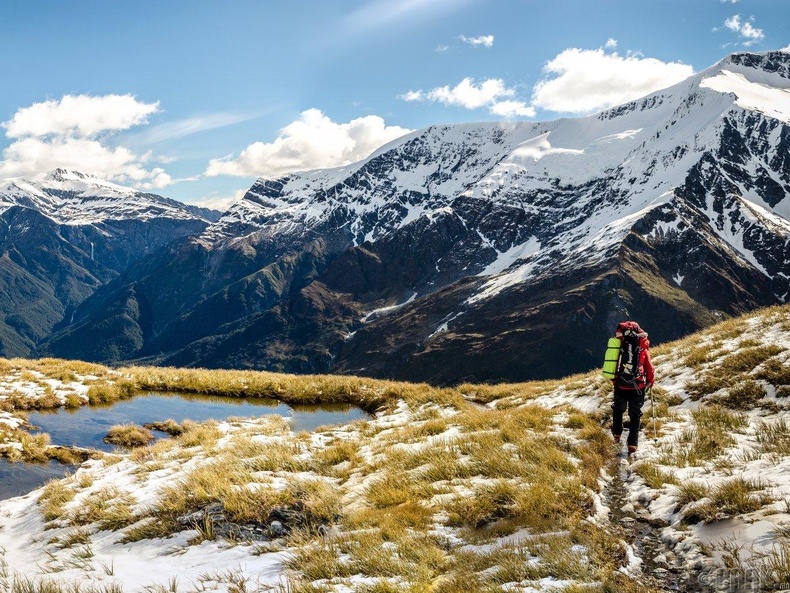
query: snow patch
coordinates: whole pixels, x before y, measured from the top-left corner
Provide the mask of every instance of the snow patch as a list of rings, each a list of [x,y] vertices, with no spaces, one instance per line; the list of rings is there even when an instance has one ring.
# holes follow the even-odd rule
[[[790,90],[783,88],[778,88],[750,80],[743,74],[723,69],[719,74],[703,79],[700,83],[701,88],[708,88],[723,93],[732,93],[736,95],[736,104],[745,109],[760,111],[766,115],[790,123]]]

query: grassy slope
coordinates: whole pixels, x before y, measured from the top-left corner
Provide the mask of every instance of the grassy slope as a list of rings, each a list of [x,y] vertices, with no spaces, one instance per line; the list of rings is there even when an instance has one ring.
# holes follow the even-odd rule
[[[114,553],[114,541],[126,541],[128,555],[138,546],[177,533],[173,540],[188,548],[208,539],[219,541],[215,560],[220,563],[229,545],[210,520],[185,526],[178,519],[218,501],[231,524],[268,527],[284,517],[290,533],[264,545],[240,543],[253,559],[284,553],[289,591],[494,591],[504,587],[575,591],[650,591],[631,562],[630,549],[613,534],[599,501],[606,484],[600,473],[613,451],[604,427],[608,386],[595,372],[550,382],[496,385],[464,385],[451,389],[349,377],[280,375],[269,373],[148,368],[117,369],[51,359],[38,361],[11,360],[0,363],[7,382],[3,383],[6,455],[46,454],[46,443],[24,444],[25,433],[12,428],[20,408],[112,400],[146,389],[238,396],[274,397],[290,403],[347,402],[377,413],[372,420],[319,430],[315,435],[294,434],[280,420],[269,417],[210,425],[189,425],[182,435],[123,456],[90,461],[70,479],[51,483],[17,515],[46,522],[47,556],[6,543],[0,522],[0,540],[10,567],[33,575],[44,565],[65,582],[86,572],[67,563],[79,546],[94,545],[93,565]],[[759,513],[778,518],[777,495],[747,472],[737,481],[741,465],[790,455],[788,428],[781,423],[788,375],[783,340],[790,344],[790,308],[777,307],[719,325],[655,352],[659,381],[656,410],[662,435],[657,446],[643,438],[645,459],[633,466],[632,494],[654,499],[647,510],[676,528],[700,558],[710,547],[693,527],[710,525],[728,514]],[[112,578],[131,591],[147,584],[118,568]],[[748,460],[738,459],[739,432],[756,445]],[[102,529],[117,534],[103,548],[98,541]],[[172,568],[185,584],[199,576]],[[258,588],[253,561],[246,588]],[[703,471],[722,479],[689,481]],[[758,411],[742,412],[728,409],[758,405]],[[231,576],[215,575],[229,590]],[[776,331],[744,333],[768,325]],[[766,414],[779,415],[763,426]]]

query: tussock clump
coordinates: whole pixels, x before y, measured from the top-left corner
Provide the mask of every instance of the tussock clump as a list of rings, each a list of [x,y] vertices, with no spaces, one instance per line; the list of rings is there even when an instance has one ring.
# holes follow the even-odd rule
[[[117,425],[110,428],[107,434],[103,439],[107,443],[130,448],[142,447],[151,443],[155,437],[149,430],[143,427],[134,425]]]
[[[46,449],[46,454],[49,459],[56,460],[62,464],[67,465],[78,465],[90,457],[90,454],[84,450],[80,450],[71,447],[55,446],[51,446]]]
[[[91,539],[90,531],[80,528],[76,528],[68,531],[58,542],[58,546],[62,548],[71,548],[76,545],[84,545],[90,543]]]
[[[49,480],[45,485],[37,501],[41,509],[45,521],[51,521],[61,518],[64,514],[64,505],[74,499],[77,493],[62,480]]]
[[[429,498],[433,493],[426,493],[428,496],[421,496],[417,488],[414,480],[406,473],[394,472],[387,472],[384,476],[373,481],[365,491],[365,497],[369,504],[378,509],[384,509],[424,498]]]
[[[245,466],[254,471],[266,471],[270,472],[281,471],[305,471],[308,467],[308,462],[299,457],[300,450],[297,444],[288,442],[277,442],[263,443],[251,441],[244,439],[236,439],[232,442],[239,445],[239,449],[235,450],[234,454],[245,459]]]
[[[171,439],[161,439],[146,447],[135,448],[130,454],[130,459],[136,463],[146,464],[146,468],[153,461],[158,459],[177,448],[178,443]],[[105,454],[105,461],[107,456]]]
[[[179,436],[185,432],[184,427],[171,418],[164,421],[147,423],[142,426],[147,429],[166,433],[172,436]]]
[[[752,380],[741,381],[729,388],[726,394],[717,397],[715,401],[726,407],[737,410],[747,410],[754,409],[767,394],[765,387],[756,381]]]
[[[687,386],[687,390],[693,400],[698,400],[707,395],[710,395],[718,391],[726,388],[734,384],[736,380],[734,377],[728,375],[707,373],[697,380],[691,383]]]
[[[692,412],[692,416],[700,430],[704,430],[720,432],[742,432],[748,425],[748,419],[745,414],[738,412],[734,412],[730,410],[714,404],[702,407]]]
[[[648,461],[642,461],[635,466],[634,470],[645,482],[651,488],[655,489],[662,488],[665,484],[677,485],[679,480],[670,472],[662,470],[659,466]]]
[[[790,361],[782,362],[774,358],[765,362],[759,370],[754,373],[754,378],[766,381],[775,387],[786,386],[790,385]]]
[[[516,500],[519,494],[519,486],[502,480],[477,487],[471,495],[463,495],[457,498],[449,507],[451,524],[468,526],[477,529],[495,520],[514,516],[516,511]]]
[[[717,359],[717,348],[711,345],[706,344],[694,347],[688,351],[683,360],[684,364],[692,369],[696,369]]]
[[[245,487],[236,487],[229,490],[220,501],[229,520],[239,524],[251,523],[264,524],[270,522],[274,513],[288,514],[293,518],[289,527],[313,531],[324,525],[330,525],[340,518],[340,496],[336,488],[324,480],[299,479],[291,482],[285,490],[276,490],[260,485],[253,489]]]
[[[731,400],[733,407],[741,405],[753,405],[753,401],[749,403],[750,394],[740,394],[740,390],[745,389],[739,384],[744,383],[754,383],[749,377],[756,369],[786,349],[775,345],[764,345],[744,347],[718,360],[718,362],[707,367],[699,379],[688,385],[688,390],[695,400],[733,386],[738,387],[738,394]],[[755,376],[766,370],[764,368],[755,372]]]
[[[17,437],[22,446],[21,455],[22,460],[35,463],[46,463],[49,459],[48,451],[50,443],[50,436],[44,433],[31,435],[23,432],[18,432]]]
[[[501,519],[507,519],[518,524],[540,529],[571,523],[573,518],[580,518],[592,505],[591,499],[578,481],[568,479],[552,486],[538,479],[533,484],[521,485],[502,480],[476,487],[470,496],[465,495],[457,498],[448,507],[451,524],[459,525],[477,529]]]
[[[771,503],[772,499],[766,493],[760,492],[766,488],[765,484],[740,478],[733,478],[712,489],[699,485],[684,485],[680,487],[680,495],[678,499],[678,505],[683,508],[683,520],[689,523],[702,522],[710,522],[752,512],[760,509],[765,505]]]
[[[183,432],[177,439],[180,446],[185,447],[203,446],[205,448],[213,447],[222,435],[222,431],[220,430],[215,422],[210,421],[202,423],[197,423],[187,420],[182,424]]]
[[[772,357],[784,351],[786,348],[771,344],[750,347],[741,348],[736,352],[724,358],[717,366],[717,371],[724,373],[734,374],[747,373],[752,371]]]
[[[84,401],[78,394],[74,393],[70,393],[66,395],[64,402],[64,407],[68,409],[75,409],[80,407],[83,405]]]
[[[790,427],[783,418],[779,420],[771,423],[761,422],[755,427],[755,436],[762,453],[773,453],[784,456],[790,455]]]
[[[133,397],[136,391],[134,383],[127,380],[122,380],[114,383],[94,384],[89,387],[87,396],[90,405],[103,405],[110,404]]]
[[[98,523],[100,529],[118,530],[130,525],[137,520],[131,510],[136,501],[130,493],[121,491],[113,486],[107,486],[95,492],[91,492],[71,514],[71,524],[75,526],[83,526]]]
[[[661,454],[658,461],[663,465],[683,467],[688,466],[694,466],[717,458],[737,443],[731,433],[742,432],[748,424],[748,420],[745,414],[733,411],[718,405],[714,404],[699,408],[691,413],[696,423],[696,427],[684,431],[671,443],[665,444],[661,449]]]
[[[324,449],[317,450],[313,455],[312,461],[317,471],[322,472],[330,471],[336,474],[338,465],[347,464],[352,467],[362,462],[359,453],[359,449],[360,445],[358,441],[338,439]]]

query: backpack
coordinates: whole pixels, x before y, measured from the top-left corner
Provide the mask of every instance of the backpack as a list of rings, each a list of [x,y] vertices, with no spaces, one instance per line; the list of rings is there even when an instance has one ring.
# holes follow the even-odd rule
[[[641,370],[639,361],[640,357],[640,339],[637,333],[631,330],[626,330],[621,338],[620,353],[616,373],[617,380],[621,383],[631,385],[636,385]]]
[[[602,372],[605,377],[611,380],[619,379],[621,384],[632,386],[644,381],[644,370],[640,364],[643,349],[650,348],[647,339],[647,335],[636,322],[627,321],[619,324],[615,336],[608,340]]]

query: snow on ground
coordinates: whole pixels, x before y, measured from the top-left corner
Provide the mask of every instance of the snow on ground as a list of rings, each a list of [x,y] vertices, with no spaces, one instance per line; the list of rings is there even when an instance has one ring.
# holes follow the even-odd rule
[[[87,395],[89,387],[85,382],[96,378],[85,375],[75,375],[67,381],[48,377],[39,371],[31,370],[23,371],[17,370],[0,377],[0,425],[6,426],[11,430],[16,429],[24,425],[24,421],[10,410],[14,399],[30,400],[28,405],[21,407],[38,407],[37,403],[51,397],[55,398],[60,405],[65,405],[69,397],[78,398],[81,403],[86,403],[88,399]]]
[[[403,480],[410,472],[445,471],[443,459],[464,467],[476,450],[468,443],[492,432],[487,420],[474,414],[502,409],[507,415],[535,403],[549,410],[546,438],[563,440],[567,451],[585,446],[581,436],[570,428],[581,416],[603,417],[610,403],[606,381],[596,373],[524,388],[514,387],[487,405],[462,409],[429,401],[416,404],[400,399],[370,421],[329,428],[311,435],[295,434],[280,420],[267,417],[234,420],[217,425],[220,435],[215,445],[177,446],[157,454],[111,456],[86,462],[64,485],[75,494],[61,506],[62,518],[44,524],[41,490],[0,503],[0,557],[9,569],[31,578],[92,579],[95,584],[121,583],[127,593],[165,586],[177,577],[180,590],[233,590],[230,573],[246,579],[253,589],[278,586],[288,573],[285,566],[300,551],[281,540],[254,544],[202,537],[198,525],[166,538],[160,536],[122,543],[123,535],[140,523],[116,530],[101,529],[99,522],[73,522],[112,487],[131,500],[130,508],[138,518],[157,505],[167,488],[231,450],[287,446],[298,466],[288,471],[256,467],[246,488],[286,493],[295,481],[316,480],[336,488],[339,479],[310,470],[310,459],[343,442],[355,447],[356,467],[344,461],[331,471],[348,472],[337,497],[354,512],[364,508],[367,493],[392,471]],[[789,544],[790,522],[790,406],[784,401],[790,389],[768,374],[769,370],[787,379],[790,356],[790,310],[786,306],[722,324],[676,345],[673,350],[655,354],[658,440],[653,441],[652,407],[647,403],[637,459],[624,466],[625,511],[650,520],[664,548],[653,561],[638,545],[624,545],[624,559],[619,571],[636,578],[656,563],[700,572],[723,591],[730,583],[733,569],[765,579],[763,564]],[[525,571],[540,564],[544,538],[569,539],[567,535],[523,529],[476,540],[451,522],[445,509],[434,514],[429,533],[446,541],[451,553],[473,553],[483,558],[507,550],[524,555]],[[735,386],[762,386],[766,395],[743,410],[720,413],[741,424],[725,431],[723,446],[712,455],[692,457],[697,437],[706,433],[699,413],[734,403]],[[438,476],[431,504],[440,509],[466,498],[472,505],[487,488],[515,486],[520,478],[505,479],[476,475],[448,480]],[[19,393],[35,398],[38,392],[76,390],[72,380],[61,384],[35,373],[17,374],[0,382],[0,394]],[[615,509],[609,508],[614,480],[601,469],[598,492],[587,491],[591,498],[587,522],[607,530]],[[503,583],[502,590],[543,591],[568,588],[572,581],[557,575]],[[314,582],[336,591],[351,591],[380,582],[364,573],[338,579],[316,578]],[[728,363],[733,381],[700,396],[699,383],[715,380],[717,370]],[[717,491],[740,480],[751,488],[737,500],[715,500]],[[386,466],[394,459],[422,459],[423,466],[397,471]],[[771,443],[765,444],[765,424],[786,430]],[[566,551],[583,559],[587,552],[583,547]],[[517,451],[517,445],[505,441],[501,451]],[[87,539],[68,545],[64,543],[86,533]],[[700,488],[695,496],[683,491],[691,485]],[[652,469],[664,479],[650,479]],[[397,556],[397,543],[387,544]],[[571,458],[574,467],[581,467],[580,460]],[[355,535],[341,530],[339,537]]]
[[[416,458],[425,454],[425,465],[409,471],[418,472],[430,470],[434,453],[440,456],[436,471],[443,472],[442,455],[463,450],[471,438],[485,439],[497,433],[481,414],[493,413],[475,405],[463,408],[431,402],[411,403],[401,398],[370,421],[323,429],[313,434],[293,433],[281,418],[268,416],[229,420],[213,427],[219,434],[215,444],[155,444],[150,451],[106,456],[86,462],[70,477],[20,497],[0,501],[0,587],[16,574],[35,580],[55,580],[62,585],[74,582],[97,587],[121,586],[124,592],[171,590],[176,582],[180,591],[239,591],[239,579],[246,582],[247,591],[269,591],[282,584],[288,573],[286,566],[300,551],[285,539],[274,538],[256,541],[206,537],[200,523],[187,525],[168,537],[150,535],[134,542],[123,538],[148,525],[149,517],[171,490],[185,488],[190,475],[245,449],[263,454],[270,448],[284,447],[297,467],[286,469],[254,467],[247,484],[233,487],[286,494],[296,481],[320,482],[336,488],[339,479],[317,473],[310,459],[331,447],[345,442],[355,446],[359,462],[337,495],[350,512],[365,508],[366,492],[393,471],[400,475],[396,465],[387,470],[390,458]],[[445,511],[438,511],[431,520],[429,536],[450,546],[450,553],[478,555],[484,563],[487,557],[530,558],[527,568],[533,576],[515,576],[501,587],[509,591],[553,591],[589,581],[587,569],[571,571],[576,577],[563,576],[564,572],[547,574],[540,551],[548,544],[569,546],[568,553],[584,565],[589,561],[587,547],[573,543],[569,533],[521,528],[487,538],[469,538],[464,528],[454,525]],[[473,475],[459,480],[437,480],[432,504],[458,504],[465,499],[473,500],[489,487],[524,488],[532,478]],[[28,386],[17,372],[0,385],[0,394],[24,390],[31,398],[47,384],[55,392],[63,387],[38,373]],[[357,574],[337,579],[316,579],[316,586],[326,585],[333,591],[353,591],[382,582],[381,577]],[[563,409],[547,416],[552,424],[546,438],[565,439],[574,444],[583,442],[562,433],[569,414]],[[127,505],[134,522],[112,529],[103,524],[117,515],[118,505]],[[325,537],[364,537],[367,531],[339,533],[334,525]],[[68,493],[54,511],[47,510],[59,491]],[[385,541],[385,550],[398,557],[400,544]],[[460,455],[461,466],[474,456],[474,448]],[[501,451],[516,453],[518,446],[505,442]],[[495,422],[506,422],[510,413],[496,415]],[[338,463],[332,471],[343,472],[349,463]],[[322,545],[320,537],[305,546]],[[488,572],[507,570],[494,565]],[[251,457],[244,464],[260,465]]]
[[[148,590],[159,585],[167,587],[175,576],[181,585],[199,583],[214,574],[220,581],[226,573],[249,576],[254,575],[256,584],[279,582],[284,552],[260,553],[251,546],[205,541],[196,546],[188,543],[198,534],[193,530],[182,531],[166,539],[153,539],[123,544],[117,531],[101,530],[92,532],[89,543],[66,547],[51,543],[74,532],[75,528],[53,528],[45,526],[37,500],[42,491],[38,490],[27,495],[0,502],[0,540],[2,547],[0,559],[15,572],[31,578],[38,576],[44,579],[54,577],[63,582],[89,580],[96,585],[103,583],[122,583],[126,591]],[[103,461],[85,463],[75,476],[94,475],[91,492],[98,492],[107,485],[117,488],[133,487],[139,505],[143,507],[154,502],[158,491],[173,483],[175,471],[160,472],[141,486],[134,476],[136,464],[126,461],[107,467]],[[217,583],[218,590],[227,590],[228,582],[224,588]]]
[[[695,384],[708,374],[715,375],[728,356],[770,348],[780,351],[768,358],[784,370],[782,381],[790,381],[790,308],[782,306],[707,331],[676,347],[672,352],[655,356],[657,397],[667,411],[658,413],[658,439],[654,438],[651,406],[649,400],[645,405],[638,453],[627,469],[626,483],[629,506],[646,510],[647,518],[659,525],[663,542],[679,565],[705,571],[712,590],[729,591],[735,579],[748,579],[768,585],[789,587],[790,581],[772,582],[766,570],[767,561],[790,557],[790,443],[790,401],[785,401],[790,389],[759,378],[767,363],[757,355],[742,371],[730,371],[725,380],[731,383],[703,396],[695,395]],[[725,431],[732,441],[712,457],[680,461],[679,452],[701,450],[702,446],[690,442],[693,436],[709,434],[694,418],[695,412],[713,408],[719,404],[736,408],[730,413],[743,419],[743,427]],[[586,386],[584,381],[563,385],[533,400],[550,408],[568,405],[589,413],[607,414],[612,396],[601,391],[599,378],[588,377]],[[750,381],[764,389],[765,396],[745,406],[727,398],[730,393]],[[728,508],[729,498],[715,498],[715,491],[742,480],[752,489],[735,502],[746,506]],[[655,466],[670,478],[660,487],[650,486],[639,473]],[[703,497],[686,504],[680,489],[698,485]],[[711,353],[708,360],[697,366],[688,363],[695,347]],[[785,429],[766,444],[761,442],[761,430],[766,425]],[[701,509],[708,514],[701,520],[694,516],[695,509]],[[500,400],[490,405],[507,405],[508,400]],[[780,577],[790,577],[789,570]]]

